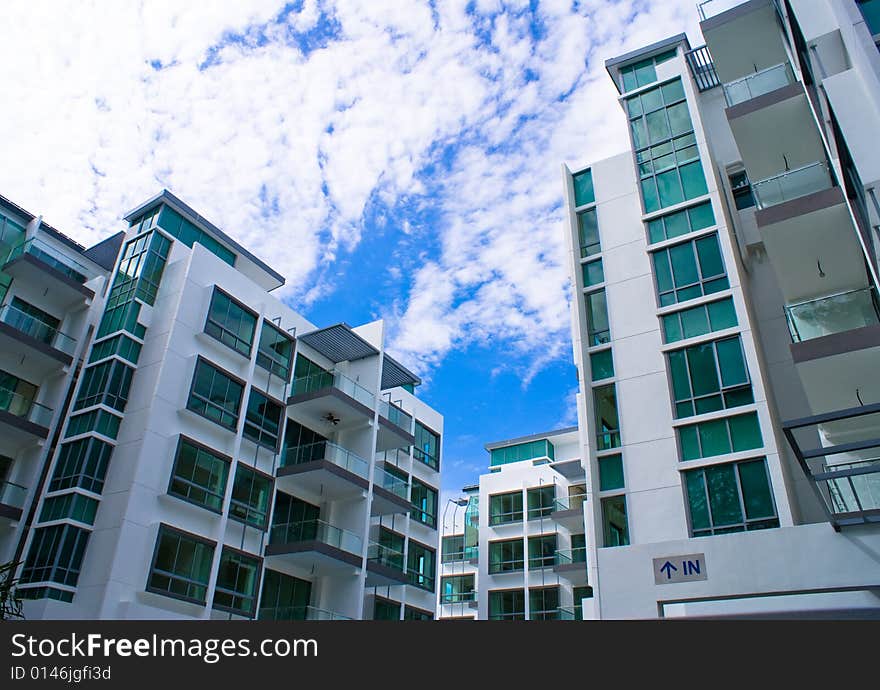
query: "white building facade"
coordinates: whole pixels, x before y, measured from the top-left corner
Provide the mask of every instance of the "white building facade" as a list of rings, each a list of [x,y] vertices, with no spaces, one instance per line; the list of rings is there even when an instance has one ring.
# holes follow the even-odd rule
[[[580,379],[579,414],[581,453],[587,478],[585,512],[589,577],[594,597],[584,602],[585,618],[757,615],[877,616],[880,564],[872,555],[880,546],[880,327],[877,270],[880,216],[875,189],[880,175],[872,133],[880,123],[880,55],[875,44],[877,3],[754,0],[702,3],[704,45],[693,50],[683,34],[605,62],[630,129],[630,151],[564,175],[570,222],[567,228],[572,276],[574,356]]]
[[[128,226],[91,306],[83,307],[82,345],[70,358],[69,394],[50,427],[55,430],[42,479],[32,492],[33,517],[19,532],[19,585],[27,618],[138,619],[171,618],[349,619],[434,617],[438,550],[437,503],[443,418],[413,393],[420,380],[385,352],[384,322],[317,328],[272,294],[285,279],[165,190],[125,216]]]

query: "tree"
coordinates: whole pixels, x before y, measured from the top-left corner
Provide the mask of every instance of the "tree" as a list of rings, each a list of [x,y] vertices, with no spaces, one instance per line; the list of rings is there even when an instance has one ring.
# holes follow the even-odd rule
[[[14,562],[10,562],[0,566],[0,620],[5,620],[19,618],[24,618],[22,611],[22,602],[16,587],[17,581],[15,574],[17,567],[21,564]]]

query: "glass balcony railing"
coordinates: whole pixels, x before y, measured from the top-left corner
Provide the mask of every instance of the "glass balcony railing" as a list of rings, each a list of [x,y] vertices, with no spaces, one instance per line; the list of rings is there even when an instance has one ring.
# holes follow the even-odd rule
[[[353,620],[353,619],[335,612],[311,606],[288,606],[286,607],[266,607],[260,608],[258,618],[260,620],[288,621],[305,620]]]
[[[283,449],[280,465],[282,467],[322,460],[328,461],[365,479],[368,479],[369,466],[367,461],[359,456],[329,441],[322,441]]]
[[[440,598],[440,604],[451,604],[471,602],[477,602],[477,591],[469,591],[467,592],[457,592],[441,593]]]
[[[849,514],[880,510],[880,459],[838,464],[824,467],[825,472],[820,475],[820,482],[824,481],[828,494],[828,503],[831,511],[835,514]]]
[[[385,400],[381,400],[379,404],[379,413],[394,424],[409,433],[412,427],[412,416],[397,406]]]
[[[571,549],[561,549],[556,551],[555,556],[555,565],[568,565],[578,563],[586,563],[587,553],[586,547],[579,547]]]
[[[557,498],[554,502],[553,511],[581,510],[587,499],[586,494],[576,494],[571,496]]]
[[[45,427],[50,425],[53,414],[53,410],[46,406],[36,402],[32,399],[5,388],[0,388],[0,410],[10,414],[27,420],[35,424]]]
[[[408,482],[398,477],[393,475],[386,471],[381,467],[377,466],[375,470],[374,479],[374,483],[384,489],[405,500],[409,500],[409,486]]]
[[[385,545],[371,541],[368,545],[368,561],[374,563],[398,570],[404,571],[404,553]]]
[[[351,379],[338,372],[319,372],[308,376],[295,378],[293,388],[294,394],[308,393],[332,387],[339,390],[372,410],[375,404],[375,395],[359,384]]]
[[[66,256],[57,249],[37,238],[33,238],[14,247],[6,259],[7,263],[25,254],[29,254],[75,281],[81,284],[86,283],[89,271],[85,266]]]
[[[444,553],[442,557],[442,562],[446,563],[449,562],[456,562],[477,560],[479,552],[478,547],[474,546],[472,547],[466,547],[461,551],[459,551]]]
[[[25,334],[41,342],[69,355],[74,353],[76,341],[56,328],[9,304],[0,306],[0,321]]]
[[[737,80],[724,84],[723,89],[728,106],[739,104],[794,83],[795,79],[790,64],[786,62],[759,71]]]
[[[27,495],[27,489],[20,485],[10,482],[5,481],[0,483],[0,503],[13,508],[22,509]]]
[[[758,209],[763,209],[820,191],[831,188],[834,183],[828,164],[823,161],[818,161],[802,167],[775,175],[752,184],[752,189]]]
[[[871,287],[836,294],[785,307],[786,318],[793,342],[801,342],[820,337],[880,323],[880,308],[876,293]]]
[[[270,543],[277,544],[283,544],[307,541],[317,541],[355,555],[360,555],[362,547],[362,538],[354,533],[334,526],[321,520],[307,520],[278,524],[273,526],[270,533]]]

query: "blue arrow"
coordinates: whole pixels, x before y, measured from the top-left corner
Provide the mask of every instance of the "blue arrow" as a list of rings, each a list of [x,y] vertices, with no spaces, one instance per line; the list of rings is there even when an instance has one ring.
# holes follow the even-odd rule
[[[661,572],[666,572],[667,576],[667,579],[671,579],[671,575],[672,571],[677,571],[677,567],[667,560],[660,569]]]

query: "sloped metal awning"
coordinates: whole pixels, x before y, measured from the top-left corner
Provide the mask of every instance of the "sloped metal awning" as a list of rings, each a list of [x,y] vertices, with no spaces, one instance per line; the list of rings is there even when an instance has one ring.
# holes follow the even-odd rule
[[[378,350],[355,332],[347,324],[342,323],[313,331],[300,336],[299,340],[320,353],[335,363],[346,361],[355,361],[370,356],[379,354]]]
[[[385,390],[396,387],[407,385],[417,386],[421,384],[421,379],[389,355],[385,354],[383,360],[383,368],[381,389]]]

